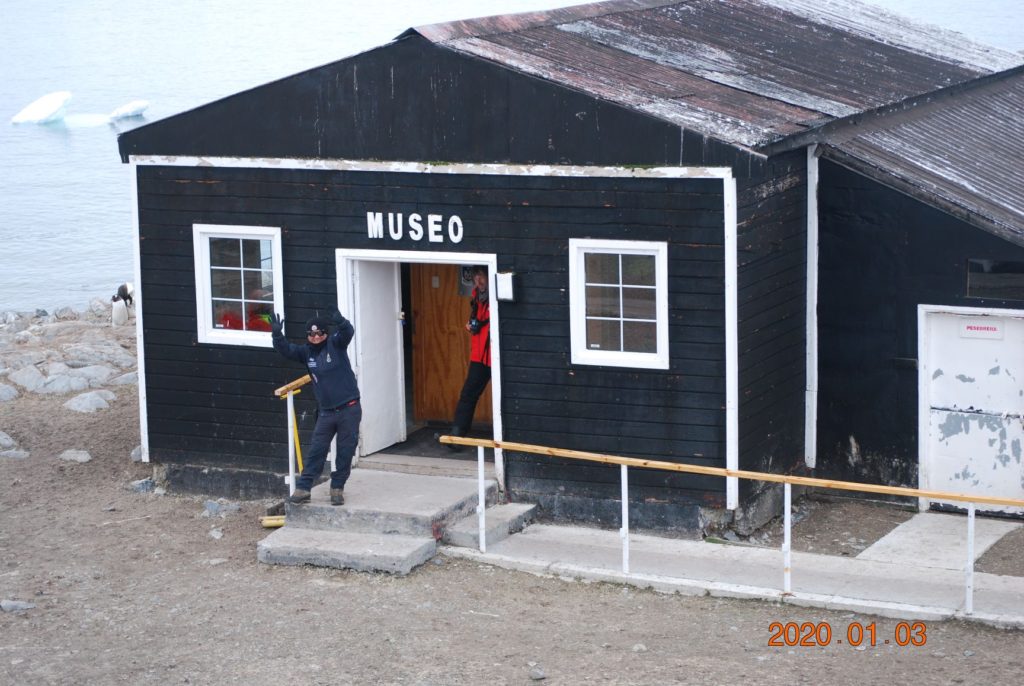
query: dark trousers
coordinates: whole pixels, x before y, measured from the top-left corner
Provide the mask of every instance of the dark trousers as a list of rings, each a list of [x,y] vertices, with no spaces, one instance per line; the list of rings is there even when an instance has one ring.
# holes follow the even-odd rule
[[[491,367],[478,362],[470,362],[469,370],[462,389],[456,409],[451,434],[459,436],[466,436],[471,426],[473,417],[479,398],[489,382],[491,377]]]
[[[310,450],[304,456],[304,468],[296,484],[296,488],[309,491],[322,472],[329,452],[332,439],[337,436],[335,470],[331,474],[331,489],[343,489],[350,475],[352,459],[357,445],[359,429],[362,413],[361,406],[358,402],[353,405],[346,406],[332,410],[320,410],[313,433]]]

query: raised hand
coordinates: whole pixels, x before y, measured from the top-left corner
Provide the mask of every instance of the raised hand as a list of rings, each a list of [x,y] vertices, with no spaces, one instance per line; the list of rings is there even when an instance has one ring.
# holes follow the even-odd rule
[[[271,317],[271,327],[272,335],[278,336],[283,334],[283,319],[279,314],[275,313]]]

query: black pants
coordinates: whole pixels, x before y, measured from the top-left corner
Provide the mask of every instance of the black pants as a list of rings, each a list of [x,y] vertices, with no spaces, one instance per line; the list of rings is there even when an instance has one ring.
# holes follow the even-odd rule
[[[361,404],[357,403],[332,410],[320,410],[313,433],[310,449],[305,456],[303,472],[296,481],[296,488],[309,491],[324,468],[332,440],[337,436],[335,470],[331,475],[331,489],[343,489],[351,471],[351,464],[357,444],[362,412]]]
[[[469,370],[466,377],[455,412],[452,430],[452,435],[463,436],[468,435],[478,400],[491,378],[491,367],[478,362],[470,362]]]

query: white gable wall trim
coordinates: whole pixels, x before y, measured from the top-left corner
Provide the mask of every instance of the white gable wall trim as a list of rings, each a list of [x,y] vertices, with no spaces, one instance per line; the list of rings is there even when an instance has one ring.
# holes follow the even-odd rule
[[[129,157],[131,174],[132,218],[135,235],[135,273],[137,305],[137,342],[140,419],[143,460],[149,462],[148,423],[145,398],[146,394],[144,324],[144,297],[141,275],[141,239],[138,202],[138,166],[149,166],[314,170],[399,173],[569,177],[630,178],[721,179],[723,183],[725,266],[724,289],[726,368],[726,469],[739,469],[738,253],[737,184],[730,167],[645,167],[455,163],[431,164],[422,162],[322,159],[178,156],[133,156]],[[726,481],[726,508],[735,510],[739,503],[738,479],[730,476]]]

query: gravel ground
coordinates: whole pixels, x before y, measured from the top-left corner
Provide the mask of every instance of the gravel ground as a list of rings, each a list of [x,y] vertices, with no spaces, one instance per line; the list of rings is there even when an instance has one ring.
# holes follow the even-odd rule
[[[148,466],[131,462],[129,454],[138,442],[137,395],[131,386],[118,388],[111,409],[83,415],[62,408],[67,396],[26,396],[0,403],[0,428],[31,454],[25,459],[0,458],[0,599],[9,610],[0,612],[0,683],[9,684],[572,684],[897,683],[901,680],[990,685],[1019,683],[1024,634],[958,622],[925,623],[923,645],[895,646],[898,621],[763,602],[668,595],[612,585],[540,577],[441,556],[403,578],[323,569],[263,566],[255,561],[256,542],[269,533],[257,521],[273,501],[242,502],[237,510],[209,516],[205,498],[134,492],[129,485],[152,474]],[[884,533],[910,513],[865,503],[803,501],[808,512],[796,529],[796,549],[852,548]],[[775,622],[826,625],[843,645],[769,646]],[[846,632],[857,625],[875,624],[878,646],[849,646]],[[88,450],[93,460],[80,464],[57,458],[67,449]],[[868,518],[860,508],[879,508],[870,532],[849,527]],[[33,606],[20,611],[7,600]]]

